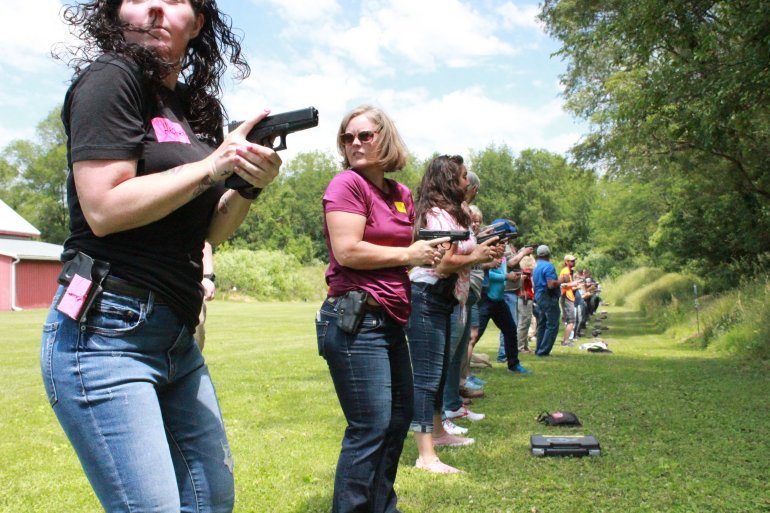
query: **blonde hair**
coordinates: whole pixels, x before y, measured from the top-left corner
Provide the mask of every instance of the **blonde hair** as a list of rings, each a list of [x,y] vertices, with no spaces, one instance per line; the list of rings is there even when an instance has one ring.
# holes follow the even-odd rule
[[[364,115],[374,123],[379,133],[377,140],[377,150],[378,164],[387,172],[400,170],[405,166],[408,160],[408,151],[391,118],[379,108],[371,105],[360,105],[344,116],[341,122],[337,137],[337,144],[338,150],[342,157],[342,165],[346,170],[350,166],[341,137],[351,120],[357,116]]]
[[[521,269],[531,269],[535,267],[536,262],[534,258],[530,255],[526,255],[520,260],[519,265]]]

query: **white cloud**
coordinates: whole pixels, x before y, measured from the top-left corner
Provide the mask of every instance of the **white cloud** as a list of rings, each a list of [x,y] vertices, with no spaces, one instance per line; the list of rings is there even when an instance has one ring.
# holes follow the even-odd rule
[[[70,40],[70,36],[66,27],[59,18],[59,13],[62,6],[58,0],[42,0],[28,1],[0,0],[0,17],[3,21],[3,28],[0,32],[0,46],[3,50],[0,54],[0,64],[29,72],[45,70],[53,65],[50,53],[54,44]]]
[[[423,98],[411,104],[404,103],[401,96],[393,103],[391,112],[411,151],[423,158],[436,151],[443,153],[465,153],[470,149],[479,150],[491,144],[504,144],[517,151],[527,148],[542,148],[557,152],[564,152],[569,146],[568,141],[577,140],[574,134],[553,136],[549,135],[555,125],[569,119],[562,109],[561,102],[555,100],[540,106],[527,106],[511,102],[502,102],[489,98],[479,86],[466,89],[458,90],[438,98]]]
[[[314,23],[318,23],[322,20],[327,20],[338,15],[341,8],[336,0],[315,0],[311,1],[305,0],[251,0],[257,5],[266,4],[276,9],[281,17],[290,23],[297,24]]]
[[[478,63],[479,59],[515,54],[517,49],[493,35],[497,16],[485,16],[474,10],[471,3],[464,3],[458,0],[393,0],[364,2],[361,14],[353,18],[338,16],[340,8],[333,0],[326,0],[305,10],[296,1],[285,5],[277,0],[253,0],[272,5],[286,22],[282,35],[285,41],[309,40],[350,60],[360,67],[386,75],[394,72],[392,61],[406,59],[417,73],[432,70],[439,66],[467,67]]]
[[[518,5],[510,1],[497,8],[497,12],[502,16],[506,27],[519,27],[535,29],[539,31],[543,31],[543,24],[535,17],[541,12],[537,4],[524,5]]]

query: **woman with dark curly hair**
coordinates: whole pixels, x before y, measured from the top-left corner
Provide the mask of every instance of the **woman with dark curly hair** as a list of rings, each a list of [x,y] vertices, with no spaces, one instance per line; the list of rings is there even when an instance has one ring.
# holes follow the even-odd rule
[[[460,304],[463,311],[470,287],[470,267],[476,264],[492,261],[501,251],[495,247],[496,237],[478,245],[472,233],[469,239],[452,246],[435,267],[416,267],[410,273],[412,300],[412,309],[406,330],[414,377],[414,415],[410,427],[414,433],[419,455],[415,466],[435,473],[458,473],[458,469],[441,462],[435,450],[434,446],[462,446],[474,443],[473,439],[449,434],[443,428],[441,419],[442,397],[450,355],[451,315],[455,305]],[[464,203],[468,186],[467,171],[460,156],[443,155],[433,159],[428,165],[417,192],[415,232],[422,228],[433,230],[467,230],[471,224],[471,216]]]
[[[219,82],[229,60],[245,77],[249,71],[227,18],[212,0],[99,0],[68,6],[63,15],[81,40],[70,61],[76,73],[61,110],[67,141],[70,232],[62,256],[65,268],[43,331],[41,365],[47,396],[106,512],[230,512],[234,504],[233,463],[216,395],[205,362],[192,336],[201,306],[202,251],[205,239],[215,245],[230,236],[247,214],[256,189],[267,186],[277,174],[282,161],[272,149],[247,142],[244,135],[268,113],[263,112],[223,138]],[[243,191],[224,190],[223,181],[235,172],[253,187]]]

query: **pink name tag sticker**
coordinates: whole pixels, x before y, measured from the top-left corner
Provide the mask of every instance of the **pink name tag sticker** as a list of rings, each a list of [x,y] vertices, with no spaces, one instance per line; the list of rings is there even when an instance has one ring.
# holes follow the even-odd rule
[[[78,320],[89,292],[92,286],[92,281],[75,274],[56,309],[74,320]]]
[[[186,144],[191,144],[189,139],[181,124],[162,117],[155,117],[151,122],[154,129],[157,140],[161,143],[168,142],[176,142]]]

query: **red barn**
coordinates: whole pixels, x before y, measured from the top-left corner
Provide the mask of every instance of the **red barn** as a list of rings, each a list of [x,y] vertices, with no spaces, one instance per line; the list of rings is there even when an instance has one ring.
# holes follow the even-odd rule
[[[57,287],[56,279],[61,270],[62,265],[59,259],[63,246],[37,241],[41,233],[0,199],[0,310],[15,310],[48,307]]]

